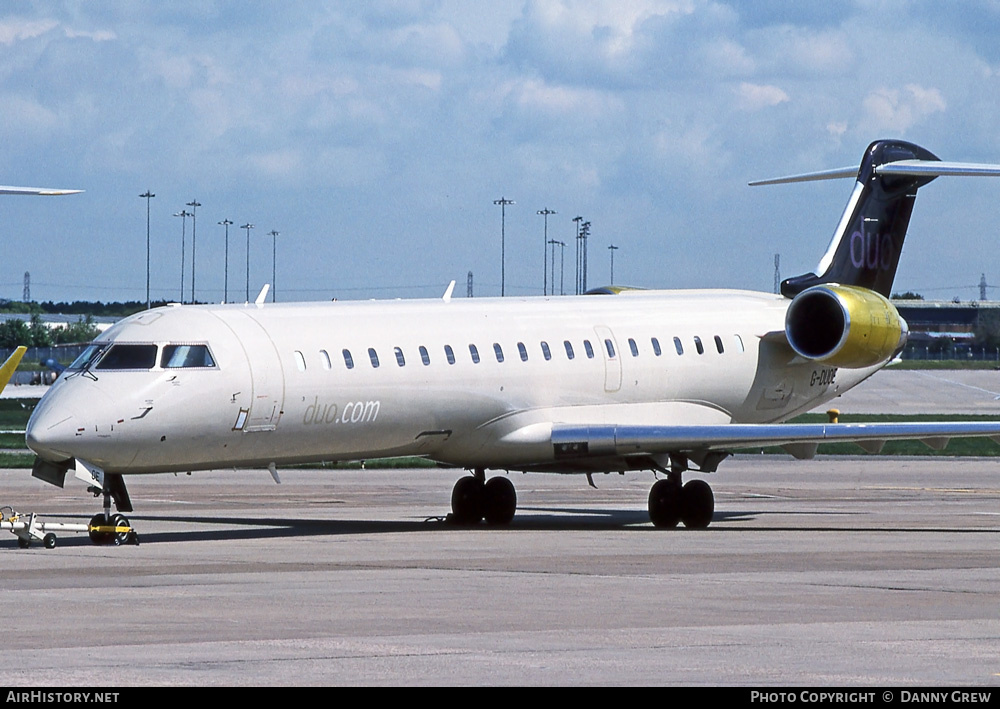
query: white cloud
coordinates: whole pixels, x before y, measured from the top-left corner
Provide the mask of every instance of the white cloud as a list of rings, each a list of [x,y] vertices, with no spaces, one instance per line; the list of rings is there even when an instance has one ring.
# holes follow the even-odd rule
[[[870,129],[881,130],[891,130],[903,132],[927,116],[935,113],[944,111],[948,106],[939,90],[935,88],[925,88],[916,84],[907,84],[902,90],[883,88],[870,92],[863,102],[866,123]]]
[[[115,40],[117,36],[115,32],[107,30],[85,31],[67,28],[63,31],[68,38],[88,38],[98,42]]]
[[[753,111],[774,106],[790,100],[788,94],[779,87],[770,85],[760,85],[742,82],[736,90],[740,107],[746,110]]]
[[[4,121],[9,138],[18,135],[45,133],[57,127],[59,123],[59,117],[57,113],[32,98],[18,95],[5,95],[0,97],[0,103],[3,107],[4,115]]]
[[[17,41],[34,38],[42,35],[58,26],[57,21],[48,19],[38,20],[12,19],[0,23],[0,44],[11,45]]]

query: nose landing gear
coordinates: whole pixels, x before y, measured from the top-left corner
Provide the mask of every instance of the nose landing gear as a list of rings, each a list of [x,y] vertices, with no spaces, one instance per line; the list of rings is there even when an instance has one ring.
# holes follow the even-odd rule
[[[93,486],[88,489],[96,496],[103,496],[104,511],[91,518],[89,526],[89,538],[94,545],[115,545],[130,544],[139,545],[138,536],[125,516],[120,513],[111,514],[111,503],[113,499],[117,509],[123,512],[131,512],[133,508],[121,474],[101,473],[98,478],[102,481],[102,488]]]
[[[138,536],[125,516],[117,513],[109,516],[105,513],[99,513],[91,518],[88,531],[91,542],[96,545],[112,545],[117,546],[125,544],[139,545]]]

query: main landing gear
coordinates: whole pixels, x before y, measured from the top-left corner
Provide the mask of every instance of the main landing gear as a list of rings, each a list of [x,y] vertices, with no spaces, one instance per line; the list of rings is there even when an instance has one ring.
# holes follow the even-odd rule
[[[648,507],[650,519],[654,526],[661,528],[674,528],[680,521],[688,528],[700,529],[707,528],[712,520],[714,512],[714,495],[708,483],[699,479],[691,480],[682,485],[680,472],[669,472],[667,478],[658,480],[651,488],[648,500]]]
[[[674,528],[680,523],[690,529],[703,529],[709,527],[714,515],[714,494],[709,484],[701,479],[690,480],[685,484],[682,480],[682,472],[689,470],[687,458],[681,456],[671,457],[670,470],[655,464],[653,469],[667,476],[651,486],[648,501],[649,519],[656,528]],[[516,511],[517,501],[515,488],[507,477],[496,476],[486,480],[484,468],[476,468],[472,474],[461,478],[455,484],[452,494],[452,512],[449,516],[449,521],[464,525],[478,524],[483,518],[489,525],[505,525],[511,522]],[[720,459],[703,461],[699,469],[703,472],[714,472]]]
[[[516,493],[513,485],[507,477],[495,476],[486,481],[484,468],[477,468],[472,475],[460,478],[454,486],[452,496],[452,513],[449,518],[456,523],[466,525],[476,524],[483,519],[490,525],[505,525],[511,523],[516,510]]]

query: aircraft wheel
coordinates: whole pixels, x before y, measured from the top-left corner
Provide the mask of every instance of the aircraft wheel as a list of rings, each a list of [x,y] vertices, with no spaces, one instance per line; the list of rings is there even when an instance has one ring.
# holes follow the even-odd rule
[[[112,532],[112,543],[117,546],[131,542],[130,541],[131,532]],[[124,515],[118,514],[111,515],[110,524],[119,527],[131,527],[129,520]]]
[[[26,539],[22,537],[18,537],[18,546],[22,549],[26,549],[30,547],[30,540]]]
[[[105,545],[111,543],[115,537],[114,533],[94,530],[90,529],[89,534],[91,542],[96,545]],[[89,523],[90,527],[107,526],[111,524],[111,520],[105,518],[104,513],[99,513],[90,519]]]
[[[684,485],[681,491],[681,518],[686,528],[701,529],[707,528],[712,520],[714,512],[714,496],[709,484],[700,479],[690,481]]]
[[[57,539],[55,534],[50,532],[44,535],[43,540],[43,544],[46,549],[51,549],[55,548],[57,543]]]
[[[486,522],[491,525],[505,525],[511,522],[515,514],[517,501],[515,488],[508,478],[499,476],[490,479],[485,483],[484,492],[483,511]]]
[[[453,489],[452,498],[452,512],[454,521],[459,524],[477,524],[483,517],[483,511],[485,492],[485,486],[481,481],[472,476],[464,476],[457,481]]]
[[[671,528],[676,527],[680,518],[680,487],[672,481],[665,479],[661,479],[654,483],[650,491],[648,502],[649,517],[655,527],[664,528]]]

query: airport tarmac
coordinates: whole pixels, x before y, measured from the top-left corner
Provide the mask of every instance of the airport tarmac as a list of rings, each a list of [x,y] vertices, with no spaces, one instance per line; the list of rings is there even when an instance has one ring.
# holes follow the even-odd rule
[[[818,409],[837,408],[843,412],[859,413],[918,414],[1000,414],[1000,370],[902,370],[890,368],[880,371],[858,386]]]
[[[796,461],[784,456],[738,456],[713,475],[717,513],[709,530],[654,530],[644,512],[651,474],[597,476],[595,491],[579,476],[513,475],[519,496],[519,512],[509,528],[457,528],[433,519],[446,513],[457,470],[281,471],[281,487],[264,471],[228,471],[129,478],[140,546],[95,547],[82,535],[63,534],[56,549],[18,549],[13,536],[0,536],[0,609],[6,658],[0,676],[4,686],[259,685],[854,685],[1000,685],[1000,461],[988,459],[850,457]],[[73,480],[62,491],[30,478],[26,470],[0,470],[1,502],[60,521],[86,521],[99,505]]]

